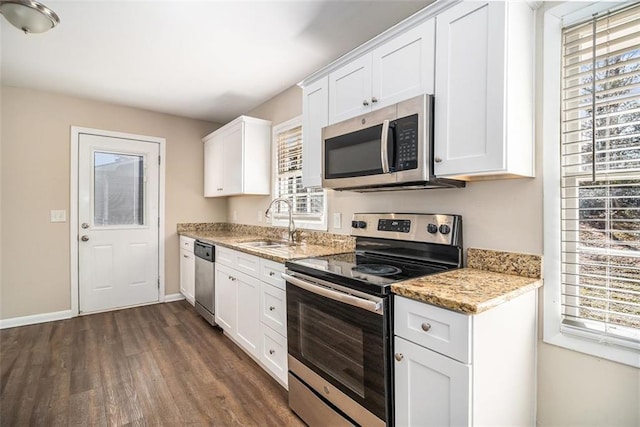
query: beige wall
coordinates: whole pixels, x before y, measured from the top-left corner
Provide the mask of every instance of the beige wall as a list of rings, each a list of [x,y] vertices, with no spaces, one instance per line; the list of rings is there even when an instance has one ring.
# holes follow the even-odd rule
[[[225,199],[207,199],[203,198],[203,151],[201,137],[219,126],[212,123],[33,90],[3,87],[1,109],[2,122],[1,189],[2,276],[0,315],[3,319],[70,309],[70,244],[69,240],[70,188],[70,126],[78,126],[166,138],[165,283],[165,294],[179,293],[178,238],[175,231],[177,222],[226,221],[227,203]],[[49,223],[49,212],[52,208],[67,210],[67,223]]]

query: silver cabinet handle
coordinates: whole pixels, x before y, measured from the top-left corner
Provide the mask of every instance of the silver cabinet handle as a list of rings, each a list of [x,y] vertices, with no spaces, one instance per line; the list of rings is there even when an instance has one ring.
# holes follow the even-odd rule
[[[375,97],[372,97],[371,102],[373,103],[377,103],[378,101],[379,100]]]
[[[442,162],[442,158],[438,157],[435,157],[434,160],[436,163],[440,163]]]
[[[270,306],[269,309],[271,311],[273,311],[277,308],[274,306]]]
[[[89,228],[89,224],[85,222],[86,223],[82,223],[81,228],[85,229]]]
[[[369,104],[370,103],[366,100],[363,100],[362,104],[364,105],[362,106],[368,106]]]
[[[186,255],[183,255],[184,258],[190,258]]]
[[[81,241],[85,242],[89,240],[89,236],[88,235],[84,235],[81,237]]]
[[[217,191],[221,191],[224,189],[222,188],[217,188]]]
[[[269,276],[274,276],[275,274],[275,272],[271,271],[269,272]]]
[[[431,325],[429,323],[425,322],[426,323],[422,323],[421,327],[423,331],[427,332],[431,329]]]
[[[228,275],[229,280],[234,281],[236,281],[236,278],[232,276]]]
[[[395,353],[394,357],[398,362],[402,361],[404,357],[403,354],[399,353]]]
[[[270,356],[271,354],[272,356],[275,352],[275,350],[271,349],[269,351]]]

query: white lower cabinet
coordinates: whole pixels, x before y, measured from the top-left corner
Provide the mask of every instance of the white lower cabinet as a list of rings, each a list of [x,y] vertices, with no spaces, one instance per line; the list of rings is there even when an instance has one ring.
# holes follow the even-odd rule
[[[396,336],[394,340],[396,353],[403,358],[396,363],[395,377],[396,425],[401,426],[464,426],[469,424],[470,401],[469,397],[470,387],[471,366],[452,359]]]
[[[224,266],[219,263],[215,263],[215,322],[226,332],[231,336],[235,336],[237,321],[237,290],[233,274],[237,273],[232,269]]]
[[[532,291],[477,315],[466,315],[394,295],[394,364],[395,418],[396,426],[490,426],[505,425],[522,426],[535,424],[536,308],[536,292]]]
[[[284,280],[280,276],[284,271],[284,265],[241,252],[222,247],[216,246],[216,255],[215,320],[228,336],[259,363],[264,369],[286,388],[287,384],[286,297]]]
[[[194,294],[195,296],[195,266],[194,243],[195,239],[184,236],[180,236],[180,260],[179,264],[180,268],[180,291],[192,305],[195,303]]]

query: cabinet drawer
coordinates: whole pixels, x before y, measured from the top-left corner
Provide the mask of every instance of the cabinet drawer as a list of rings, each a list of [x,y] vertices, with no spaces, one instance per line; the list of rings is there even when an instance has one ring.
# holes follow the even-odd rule
[[[287,339],[262,323],[262,341],[261,343],[262,351],[260,359],[262,363],[273,376],[286,386],[287,382],[287,372],[288,368],[287,363]]]
[[[272,261],[264,259],[260,259],[260,275],[259,279],[263,281],[271,284],[283,290],[286,288],[286,283],[281,275],[285,270],[284,264],[279,263]]]
[[[180,247],[181,249],[185,249],[193,253],[194,249],[194,245],[195,239],[188,237],[184,236],[180,236]]]
[[[230,249],[224,248],[225,247],[216,246],[215,253],[215,263],[217,263],[231,267],[235,267],[235,262],[236,252]]]
[[[466,315],[437,307],[428,304],[398,296],[394,296],[395,308],[394,322],[395,334],[415,343],[467,364],[471,363],[470,345],[471,335],[471,316]]]
[[[283,290],[263,282],[261,282],[261,321],[283,336],[286,336],[287,332],[286,327],[286,292]]]
[[[259,268],[260,260],[258,257],[240,252],[235,252],[235,268],[238,270],[255,278],[259,278],[259,274],[260,266]]]

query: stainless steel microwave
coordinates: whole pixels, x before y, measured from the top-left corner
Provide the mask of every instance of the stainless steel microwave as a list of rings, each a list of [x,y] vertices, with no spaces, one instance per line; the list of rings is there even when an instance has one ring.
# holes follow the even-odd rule
[[[322,187],[336,190],[371,191],[450,187],[463,187],[465,182],[455,180],[438,178],[433,175],[433,95],[422,95],[387,107],[322,128],[322,150],[323,154],[322,173]]]

